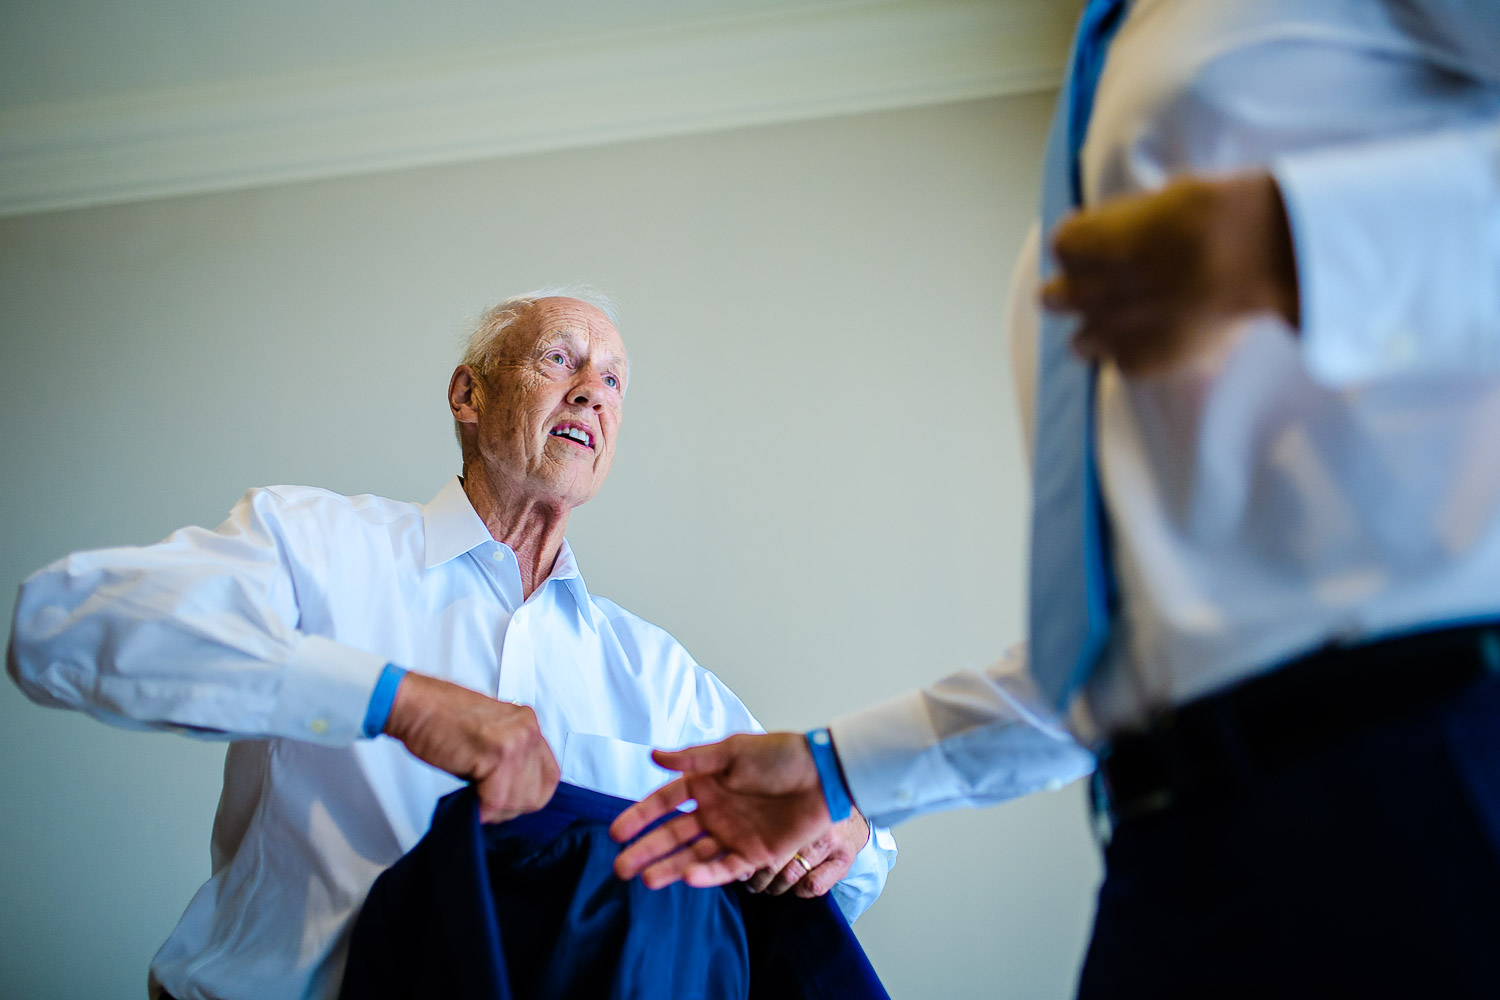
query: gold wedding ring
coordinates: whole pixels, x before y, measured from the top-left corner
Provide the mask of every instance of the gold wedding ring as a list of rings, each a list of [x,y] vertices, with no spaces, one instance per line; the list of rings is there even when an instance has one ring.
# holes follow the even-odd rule
[[[794,854],[793,859],[795,861],[803,867],[805,873],[810,873],[814,867],[805,859],[800,852]]]

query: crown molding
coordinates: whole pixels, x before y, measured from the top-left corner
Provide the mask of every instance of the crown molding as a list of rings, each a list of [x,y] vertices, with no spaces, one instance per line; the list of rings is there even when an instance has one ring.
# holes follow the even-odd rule
[[[675,24],[655,29],[453,53],[442,60],[373,65],[342,73],[306,74],[15,110],[0,115],[0,216],[307,180],[1035,91],[1057,85],[1077,5],[1044,0],[926,0],[920,3],[863,2]]]

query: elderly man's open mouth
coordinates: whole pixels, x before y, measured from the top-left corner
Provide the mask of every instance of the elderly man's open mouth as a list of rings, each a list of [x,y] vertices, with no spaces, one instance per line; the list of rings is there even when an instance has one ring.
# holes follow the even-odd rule
[[[549,432],[550,436],[559,437],[592,450],[594,449],[594,435],[582,425],[575,422],[565,422],[557,425]]]

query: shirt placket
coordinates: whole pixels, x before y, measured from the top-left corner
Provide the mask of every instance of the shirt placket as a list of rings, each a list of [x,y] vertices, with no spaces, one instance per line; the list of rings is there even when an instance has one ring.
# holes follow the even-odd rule
[[[497,543],[491,551],[489,571],[493,574],[503,600],[512,610],[501,641],[498,678],[494,695],[500,700],[534,706],[536,694],[535,651],[530,629],[530,621],[535,615],[536,601],[523,602],[519,569],[515,557],[507,547]]]

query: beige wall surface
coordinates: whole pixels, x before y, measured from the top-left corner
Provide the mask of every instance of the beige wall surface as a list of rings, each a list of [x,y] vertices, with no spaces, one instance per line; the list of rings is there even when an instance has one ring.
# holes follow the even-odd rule
[[[249,486],[293,482],[426,501],[458,467],[443,393],[463,333],[488,301],[538,284],[587,280],[616,296],[635,365],[616,469],[600,497],[576,513],[569,532],[590,587],[671,630],[774,728],[801,728],[994,656],[1021,637],[1027,481],[1002,328],[1006,274],[1032,212],[1049,99],[1030,96],[0,221],[0,524],[0,582],[10,594],[29,571],[73,549],[153,541],[183,523],[216,524]],[[32,704],[0,684],[0,995],[36,997],[141,997],[147,962],[208,870],[207,842],[223,754],[221,744],[119,730]],[[895,998],[1060,997],[1070,994],[1100,869],[1077,786],[988,810],[927,817],[897,829],[902,852],[885,895],[857,930]]]

